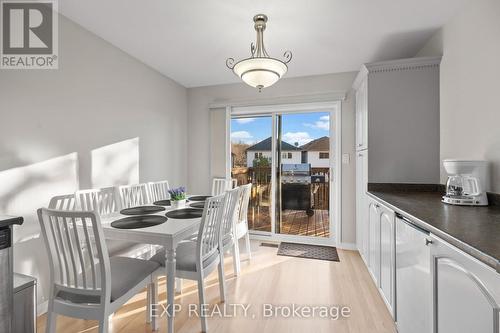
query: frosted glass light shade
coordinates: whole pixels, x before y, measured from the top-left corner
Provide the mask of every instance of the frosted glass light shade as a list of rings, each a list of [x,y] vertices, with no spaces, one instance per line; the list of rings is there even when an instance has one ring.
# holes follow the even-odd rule
[[[264,57],[260,58],[251,58],[240,61],[233,68],[234,73],[240,77],[244,82],[253,87],[260,88],[265,88],[271,86],[281,78],[287,71],[287,65],[281,61],[271,58]]]

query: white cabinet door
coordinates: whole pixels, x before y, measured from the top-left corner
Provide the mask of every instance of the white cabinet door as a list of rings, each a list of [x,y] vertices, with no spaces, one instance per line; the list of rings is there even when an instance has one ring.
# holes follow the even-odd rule
[[[500,274],[491,268],[436,237],[432,236],[431,256],[433,264],[433,282],[434,304],[433,319],[435,333],[455,333],[459,332],[486,333],[499,333],[499,322],[500,282]]]
[[[357,153],[356,162],[356,232],[357,246],[360,253],[366,264],[368,264],[368,239],[369,235],[368,218],[368,199],[366,194],[367,188],[367,151],[361,151]]]
[[[376,201],[370,200],[369,203],[369,212],[368,216],[369,230],[369,268],[377,286],[379,286],[380,276],[380,209],[380,205]]]
[[[381,213],[380,214],[380,289],[387,305],[392,315],[394,316],[395,284],[395,213],[389,209],[381,205],[380,209]]]
[[[367,115],[368,107],[368,101],[367,80],[365,80],[356,91],[356,150],[363,150],[368,148],[367,139],[367,129],[368,113]]]

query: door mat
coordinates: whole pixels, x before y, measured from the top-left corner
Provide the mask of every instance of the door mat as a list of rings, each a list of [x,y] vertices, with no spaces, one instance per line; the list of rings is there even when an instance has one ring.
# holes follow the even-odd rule
[[[336,247],[322,246],[291,243],[281,242],[277,254],[277,255],[295,257],[313,259],[332,261],[340,262]]]

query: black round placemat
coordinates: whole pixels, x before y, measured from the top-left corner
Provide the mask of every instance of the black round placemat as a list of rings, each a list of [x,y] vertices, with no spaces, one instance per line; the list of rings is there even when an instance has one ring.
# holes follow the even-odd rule
[[[169,206],[171,205],[171,201],[167,199],[166,200],[162,200],[156,201],[153,203],[154,205],[163,206]]]
[[[120,211],[121,214],[126,215],[140,215],[156,213],[162,211],[166,210],[165,209],[164,207],[156,206],[139,206],[137,207],[133,207],[124,209]]]
[[[212,196],[192,196],[187,199],[190,201],[204,201]]]
[[[182,209],[170,211],[165,214],[168,218],[181,219],[186,219],[199,218],[202,216],[203,212],[202,210],[193,208],[184,208]]]
[[[197,202],[194,202],[189,205],[190,207],[198,209],[204,209],[205,203],[205,201],[201,201]]]
[[[167,221],[169,219],[165,216],[153,215],[146,215],[144,216],[132,216],[120,219],[111,223],[111,227],[122,229],[132,229],[145,228],[161,224]]]

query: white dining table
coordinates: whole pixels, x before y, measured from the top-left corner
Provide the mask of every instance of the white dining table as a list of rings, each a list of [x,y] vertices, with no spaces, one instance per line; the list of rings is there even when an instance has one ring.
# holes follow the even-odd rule
[[[167,333],[174,333],[174,317],[173,308],[175,292],[176,258],[176,250],[177,246],[180,242],[198,231],[201,220],[201,218],[185,219],[177,219],[169,218],[166,222],[152,227],[132,229],[121,229],[112,227],[111,223],[119,219],[126,217],[130,217],[130,215],[124,215],[117,212],[101,216],[101,222],[105,238],[157,245],[162,245],[165,249],[165,264],[167,284]],[[158,215],[165,216],[166,212],[174,210],[167,206],[163,206],[167,210],[156,213],[147,215]],[[155,326],[156,319],[152,323]]]

